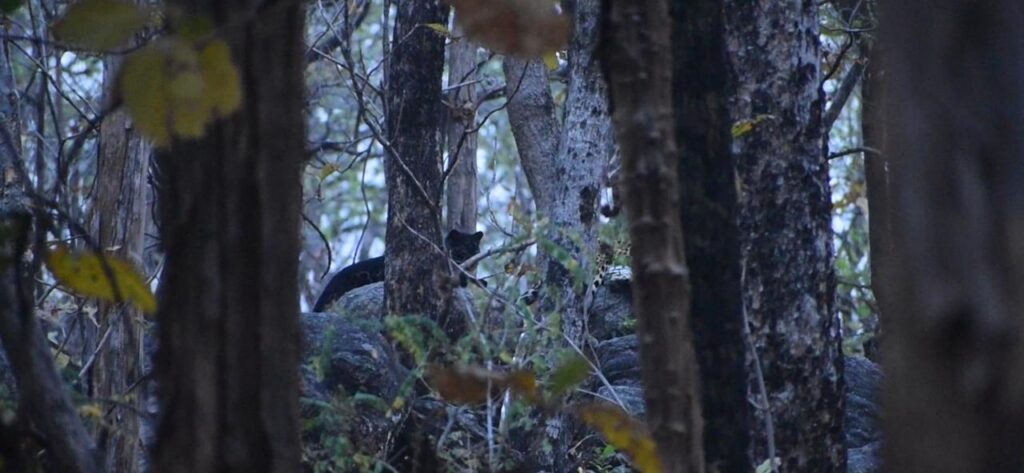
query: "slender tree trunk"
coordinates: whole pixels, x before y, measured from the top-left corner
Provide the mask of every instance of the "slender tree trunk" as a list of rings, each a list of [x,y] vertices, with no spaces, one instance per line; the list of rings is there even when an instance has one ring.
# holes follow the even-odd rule
[[[823,99],[819,83],[818,6],[815,1],[779,2],[725,0],[728,43],[738,90],[731,105],[733,120],[753,120],[753,129],[735,140],[744,305],[758,359],[750,361],[752,368],[759,361],[768,403],[764,405],[760,376],[752,376],[750,398],[758,402],[754,459],[758,464],[768,459],[771,440],[781,464],[780,471],[817,473],[840,472],[846,469],[843,429],[844,406],[840,324],[834,313],[835,278],[832,267],[831,212],[828,168],[821,149]]]
[[[48,345],[35,315],[33,290],[35,286],[31,266],[22,261],[34,238],[33,219],[25,189],[28,184],[21,153],[19,107],[6,46],[0,59],[0,145],[0,338],[17,385],[19,403],[34,427],[44,437],[55,467],[60,471],[72,473],[99,473],[103,470],[93,442],[70,400],[63,380],[56,368]]]
[[[1016,0],[988,0],[907,1],[882,3],[885,85],[886,156],[891,156],[889,203],[898,219],[893,219],[892,264],[879,269],[893,308],[883,321],[887,333],[883,353],[887,383],[884,390],[886,471],[899,472],[960,473],[1024,471],[1024,266],[1024,90],[1024,29],[1020,28],[1024,4]]]
[[[467,38],[461,38],[450,43],[448,54],[448,90],[447,128],[446,133],[450,172],[447,181],[447,229],[459,229],[465,232],[475,232],[477,223],[477,174],[476,157],[477,145],[476,118],[477,94],[475,82],[477,78],[477,46]],[[457,37],[463,33],[457,27],[452,30]]]
[[[388,201],[386,241],[385,301],[387,314],[424,315],[436,321],[455,339],[462,330],[461,323],[449,320],[452,279],[448,270],[441,237],[442,160],[438,140],[442,107],[441,82],[444,65],[444,38],[423,25],[428,24],[446,24],[448,8],[437,0],[398,1],[388,74],[387,97],[387,134],[390,145],[385,161]]]
[[[737,223],[737,197],[735,181],[735,160],[732,154],[728,101],[735,93],[726,53],[723,0],[673,0],[673,91],[676,121],[675,136],[679,147],[682,226],[686,234],[686,256],[693,288],[692,315],[696,351],[701,368],[702,401],[705,424],[704,451],[707,464],[722,473],[748,473],[754,469],[750,457],[751,414],[747,394],[748,373],[746,363],[748,349],[743,336],[744,317],[740,276],[741,261]]]
[[[141,362],[143,355],[141,313],[134,305],[101,303],[97,317],[100,323],[97,333],[101,334],[96,360],[90,372],[94,398],[115,400],[119,402],[108,410],[98,437],[99,449],[104,452],[106,468],[111,471],[130,473],[138,471],[140,455],[139,420],[136,412],[142,411],[142,390],[132,390],[142,375]],[[111,248],[117,256],[134,262],[140,268],[142,262],[145,201],[145,174],[148,163],[149,149],[133,128],[126,112],[119,109],[105,117],[101,128],[95,188],[95,202],[92,208],[91,232],[99,248]],[[115,71],[120,61],[107,60],[105,64],[105,86],[108,97],[117,85]]]
[[[183,0],[172,4],[216,21],[240,69],[244,101],[242,111],[214,124],[200,140],[177,143],[158,154],[159,208],[165,264],[158,296],[159,348],[157,370],[162,412],[152,466],[155,473],[297,472],[300,464],[298,385],[299,342],[297,269],[299,245],[300,171],[304,158],[302,54],[303,12],[300,3],[284,1],[258,2],[239,0],[197,3]]]
[[[604,65],[610,84],[614,122],[621,152],[624,192],[632,246],[633,296],[640,350],[647,419],[667,472],[703,472],[704,463],[698,367],[689,317],[691,297],[680,217],[678,170],[679,160],[675,146],[672,95],[671,19],[667,0],[611,0],[607,6],[604,22]]]
[[[893,193],[890,156],[881,151],[887,148],[886,141],[887,129],[884,119],[883,67],[877,46],[872,46],[866,41],[861,41],[861,51],[867,61],[861,88],[861,119],[862,141],[865,148],[865,176],[867,185],[871,276],[872,290],[879,307],[879,327],[885,326],[881,321],[892,309],[890,302],[891,296],[885,283],[884,274],[891,269],[886,268],[893,263],[893,225],[896,217],[891,197]],[[865,353],[871,358],[876,358],[883,334],[879,329],[874,340],[865,344]]]

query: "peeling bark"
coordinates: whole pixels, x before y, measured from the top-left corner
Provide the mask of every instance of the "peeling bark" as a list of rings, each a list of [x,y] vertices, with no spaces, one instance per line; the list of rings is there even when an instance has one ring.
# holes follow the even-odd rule
[[[774,420],[775,455],[781,460],[780,471],[818,473],[846,471],[843,437],[843,386],[840,323],[834,312],[835,279],[832,266],[831,204],[827,164],[821,152],[823,97],[820,88],[817,3],[809,0],[794,2],[757,2],[725,0],[728,47],[738,90],[731,104],[733,120],[762,119],[751,132],[734,140],[739,194],[739,223],[743,282],[744,306],[766,383],[768,404],[756,410],[757,441],[752,445],[755,465],[768,459],[767,414]],[[751,399],[762,400],[757,379],[750,380]]]

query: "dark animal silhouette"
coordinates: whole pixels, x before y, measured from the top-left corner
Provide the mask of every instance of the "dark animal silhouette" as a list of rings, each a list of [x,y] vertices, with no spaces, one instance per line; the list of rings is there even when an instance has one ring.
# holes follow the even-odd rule
[[[313,308],[313,312],[322,312],[347,292],[360,287],[384,280],[384,255],[355,263],[342,269],[333,275],[317,300]],[[445,238],[445,244],[454,261],[461,263],[478,253],[483,232],[467,233],[452,229]],[[464,288],[469,281],[464,274],[460,274],[460,283]]]

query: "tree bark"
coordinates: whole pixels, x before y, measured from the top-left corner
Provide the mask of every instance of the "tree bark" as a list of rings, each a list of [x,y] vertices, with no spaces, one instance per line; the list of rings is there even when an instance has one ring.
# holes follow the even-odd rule
[[[385,295],[386,311],[390,314],[427,316],[438,323],[453,338],[457,338],[463,329],[458,321],[447,320],[450,312],[452,282],[442,244],[440,207],[442,192],[442,162],[438,139],[442,109],[441,81],[444,64],[444,38],[423,25],[428,24],[446,24],[448,8],[436,0],[398,2],[393,37],[395,41],[390,53],[387,90],[387,133],[390,146],[385,161],[388,202],[386,241]]]
[[[844,392],[839,319],[833,314],[835,282],[832,261],[831,205],[827,162],[822,154],[822,95],[820,87],[817,2],[809,0],[794,2],[759,2],[725,0],[729,52],[738,89],[731,105],[733,120],[758,120],[753,129],[735,140],[743,284],[744,306],[758,357],[750,361],[752,374],[759,357],[768,403],[756,411],[757,440],[753,446],[755,464],[769,459],[769,441],[774,440],[775,455],[781,462],[780,471],[824,473],[846,471],[843,429]],[[757,375],[750,380],[751,398],[764,404]],[[774,432],[768,432],[768,422],[773,420]]]
[[[882,320],[887,333],[883,353],[887,383],[883,392],[886,431],[885,458],[887,472],[959,472],[1024,471],[1024,317],[1020,314],[1024,298],[1024,187],[1024,33],[1018,22],[1024,15],[1024,4],[1016,0],[909,2],[882,2],[885,85],[886,156],[892,156],[890,205],[894,211],[892,265],[885,265],[882,277],[893,308]]]
[[[97,331],[101,336],[95,362],[90,371],[93,398],[115,400],[119,402],[106,412],[98,438],[98,446],[104,455],[106,468],[111,471],[130,473],[140,470],[140,448],[138,412],[142,411],[142,392],[131,389],[142,378],[143,328],[137,321],[141,319],[142,313],[133,305],[101,303],[97,315],[100,325]],[[112,254],[133,262],[141,269],[142,260],[145,213],[145,175],[148,162],[149,149],[132,126],[126,111],[118,110],[106,116],[101,127],[95,189],[95,200],[91,212],[91,233],[99,248],[112,249]],[[117,60],[106,60],[105,65],[105,93],[109,96],[115,92]]]
[[[887,266],[893,264],[894,241],[893,230],[895,218],[892,197],[893,190],[890,158],[888,154],[879,151],[886,149],[887,133],[884,112],[885,95],[883,83],[883,67],[878,49],[865,40],[861,40],[861,51],[866,61],[865,72],[861,87],[861,128],[863,145],[865,149],[865,177],[867,185],[870,259],[872,291],[879,308],[879,329],[885,325],[880,321],[893,310],[890,303],[891,296],[885,283],[885,273],[890,270]],[[866,355],[870,358],[876,358],[884,332],[878,329],[874,339],[864,344]]]
[[[700,363],[704,428],[704,453],[708,467],[723,473],[747,473],[754,470],[750,457],[752,420],[746,387],[749,376],[746,365],[747,345],[744,341],[737,200],[735,180],[735,160],[732,154],[728,100],[736,94],[726,54],[723,0],[673,0],[673,93],[675,112],[675,138],[678,144],[682,226],[685,232],[685,251],[693,290],[691,315],[697,356]]]
[[[672,96],[671,22],[667,0],[612,0],[607,6],[602,44],[605,49],[603,62],[610,85],[613,118],[621,152],[624,191],[632,247],[633,307],[637,323],[647,420],[663,461],[664,471],[676,473],[704,471],[699,375],[689,317],[691,297],[680,216],[677,151],[675,147]]]
[[[476,156],[477,146],[476,117],[477,95],[475,82],[477,78],[477,46],[467,38],[463,37],[450,43],[448,54],[448,90],[447,128],[446,133],[450,173],[447,179],[447,229],[457,229],[469,233],[475,232],[477,224],[477,174]],[[461,30],[457,26],[453,30],[455,36],[461,36]]]
[[[157,370],[162,413],[152,467],[156,473],[295,472],[299,469],[298,365],[299,361],[298,268],[300,197],[300,170],[304,160],[302,46],[304,13],[299,3],[283,1],[259,2],[240,0],[201,2],[182,0],[171,4],[215,20],[240,70],[244,101],[243,110],[214,124],[199,141],[178,142],[157,155],[159,208],[165,264],[158,296],[159,348]]]
[[[584,346],[585,306],[585,285],[576,280],[566,261],[571,261],[585,272],[591,270],[591,262],[597,250],[598,210],[602,172],[614,149],[613,132],[607,108],[607,88],[595,55],[599,34],[600,0],[580,0],[572,3],[571,11],[574,27],[568,53],[569,77],[562,123],[556,117],[545,65],[538,61],[529,61],[507,56],[504,62],[509,121],[539,218],[547,220],[545,239],[565,256],[557,259],[542,253],[538,266],[542,268],[544,287],[538,311],[543,314],[559,314],[562,318],[561,328],[564,336],[577,346]],[[563,471],[567,469],[568,429],[564,415],[550,418],[544,430],[554,449],[540,459],[541,468],[551,471]]]

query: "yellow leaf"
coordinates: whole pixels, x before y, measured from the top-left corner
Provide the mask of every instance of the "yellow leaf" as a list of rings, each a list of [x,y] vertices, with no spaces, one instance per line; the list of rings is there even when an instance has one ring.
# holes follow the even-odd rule
[[[142,132],[158,146],[168,145],[172,137],[189,138],[200,138],[213,119],[225,116],[238,110],[242,101],[240,76],[231,59],[229,47],[221,40],[211,41],[198,52],[194,43],[171,36],[127,56],[120,77],[121,91],[125,106]]]
[[[328,163],[320,169],[319,176],[319,180],[323,181],[325,179],[339,169],[337,165],[332,163]]]
[[[751,132],[758,125],[767,120],[775,118],[773,115],[761,114],[753,118],[740,120],[734,123],[731,129],[731,133],[734,138],[739,138]]]
[[[101,257],[94,252],[86,251],[73,252],[63,245],[59,245],[47,254],[46,263],[53,275],[63,286],[80,295],[116,302],[120,300],[133,303],[146,313],[153,313],[156,309],[156,301],[144,279],[129,262],[112,255]],[[110,275],[105,271],[104,262],[109,269]]]
[[[230,49],[224,41],[216,40],[209,43],[199,54],[199,67],[202,74],[202,80],[205,87],[203,91],[203,104],[217,117],[223,117],[238,110],[242,101],[241,84],[240,75],[231,58]]]
[[[556,51],[549,51],[543,55],[543,60],[546,66],[549,70],[553,71],[557,69],[559,65]]]
[[[99,52],[103,52],[126,45],[139,30],[146,25],[147,11],[129,2],[120,0],[83,0],[68,8],[66,14],[52,26],[52,31],[56,39],[83,48]]]
[[[167,144],[170,139],[170,86],[168,60],[167,56],[158,43],[128,55],[120,71],[119,84],[125,107],[142,133],[149,137],[158,147]]]
[[[202,136],[206,125],[211,120],[211,110],[203,100],[205,94],[203,76],[197,71],[184,70],[171,78],[170,87],[170,101],[172,112],[171,116],[174,135],[186,138],[198,138]]]
[[[79,407],[78,410],[79,413],[82,417],[98,419],[103,417],[103,413],[101,407],[97,404],[86,404]]]
[[[439,23],[428,23],[423,25],[447,38],[451,38],[451,34],[446,26]]]
[[[576,409],[578,416],[589,426],[599,431],[607,443],[630,456],[636,468],[643,473],[659,473],[663,470],[656,446],[654,441],[643,424],[618,407],[605,403],[599,403],[595,402],[582,405]]]

